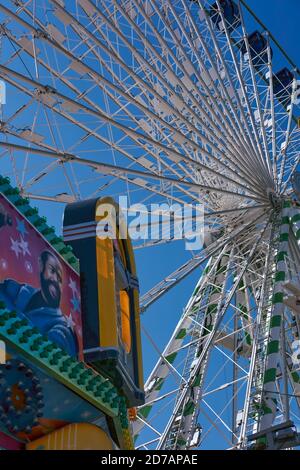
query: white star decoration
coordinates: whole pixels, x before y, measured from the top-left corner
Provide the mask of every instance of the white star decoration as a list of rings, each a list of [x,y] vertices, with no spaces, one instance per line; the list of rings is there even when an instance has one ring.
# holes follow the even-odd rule
[[[69,284],[68,284],[73,293],[73,297],[75,292],[76,294],[77,292],[77,287],[76,282],[72,279],[70,278]]]
[[[72,318],[72,317],[71,313],[69,316],[66,316],[67,326],[72,329],[74,328],[75,324],[75,323]]]
[[[7,261],[5,259],[1,259],[0,262],[0,269],[6,270],[8,266]]]
[[[10,238],[12,245],[11,244],[11,249],[16,255],[18,259],[20,252],[24,256],[26,256],[27,253],[30,257],[31,256],[31,252],[29,250],[28,246],[28,242],[25,241],[21,235],[20,240],[21,241],[15,240],[11,237]]]
[[[25,264],[25,268],[27,272],[32,273],[33,271],[33,269],[31,263],[28,261],[26,261]]]
[[[19,244],[20,243],[16,240],[14,240],[11,236],[10,239],[12,244],[11,247],[12,252],[13,250],[14,252],[18,259],[20,252],[21,254],[21,250]]]
[[[30,257],[31,254],[28,247],[28,242],[26,242],[21,236],[21,241],[19,243],[20,248],[22,249],[23,255],[24,257],[27,253]]]

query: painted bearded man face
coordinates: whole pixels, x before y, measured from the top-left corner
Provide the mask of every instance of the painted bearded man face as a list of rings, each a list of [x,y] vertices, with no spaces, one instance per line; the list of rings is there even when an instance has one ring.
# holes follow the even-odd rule
[[[58,259],[55,255],[49,252],[42,252],[40,260],[40,269],[41,267],[40,276],[41,292],[43,297],[47,304],[51,308],[58,308],[60,304],[62,289],[62,268],[61,264]]]

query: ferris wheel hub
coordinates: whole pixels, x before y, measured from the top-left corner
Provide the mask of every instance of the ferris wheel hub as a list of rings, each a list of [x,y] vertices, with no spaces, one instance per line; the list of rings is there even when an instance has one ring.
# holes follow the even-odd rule
[[[272,189],[268,188],[267,191],[268,196],[270,201],[273,208],[278,209],[282,206],[282,202],[283,198],[279,195]]]

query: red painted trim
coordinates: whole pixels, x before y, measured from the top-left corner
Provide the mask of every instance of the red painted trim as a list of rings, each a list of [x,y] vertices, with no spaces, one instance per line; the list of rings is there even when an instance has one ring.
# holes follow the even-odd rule
[[[1,447],[7,450],[21,450],[25,448],[24,444],[5,434],[1,432],[0,433],[0,447]]]

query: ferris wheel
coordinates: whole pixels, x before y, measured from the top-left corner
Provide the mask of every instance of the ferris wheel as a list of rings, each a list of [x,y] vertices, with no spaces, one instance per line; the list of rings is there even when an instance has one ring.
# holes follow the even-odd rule
[[[188,260],[141,296],[141,310],[147,316],[147,309],[172,288],[176,297],[176,286],[192,272],[199,271],[199,281],[190,290],[190,297],[183,312],[174,312],[173,333],[163,349],[156,346],[157,327],[147,334],[154,346],[153,367],[145,383],[146,403],[139,407],[132,423],[137,449],[207,449],[217,440],[219,448],[292,448],[300,444],[300,363],[299,358],[300,300],[300,207],[294,198],[297,187],[297,169],[300,159],[300,91],[299,70],[243,0],[13,0],[0,2],[1,78],[10,101],[1,107],[0,171],[10,177],[24,196],[53,203],[53,212],[58,205],[105,194],[127,195],[133,203],[151,204],[159,201],[182,204],[202,204],[204,208],[204,249],[191,253]],[[135,240],[135,249],[147,249],[166,242],[162,239],[153,241]]]

